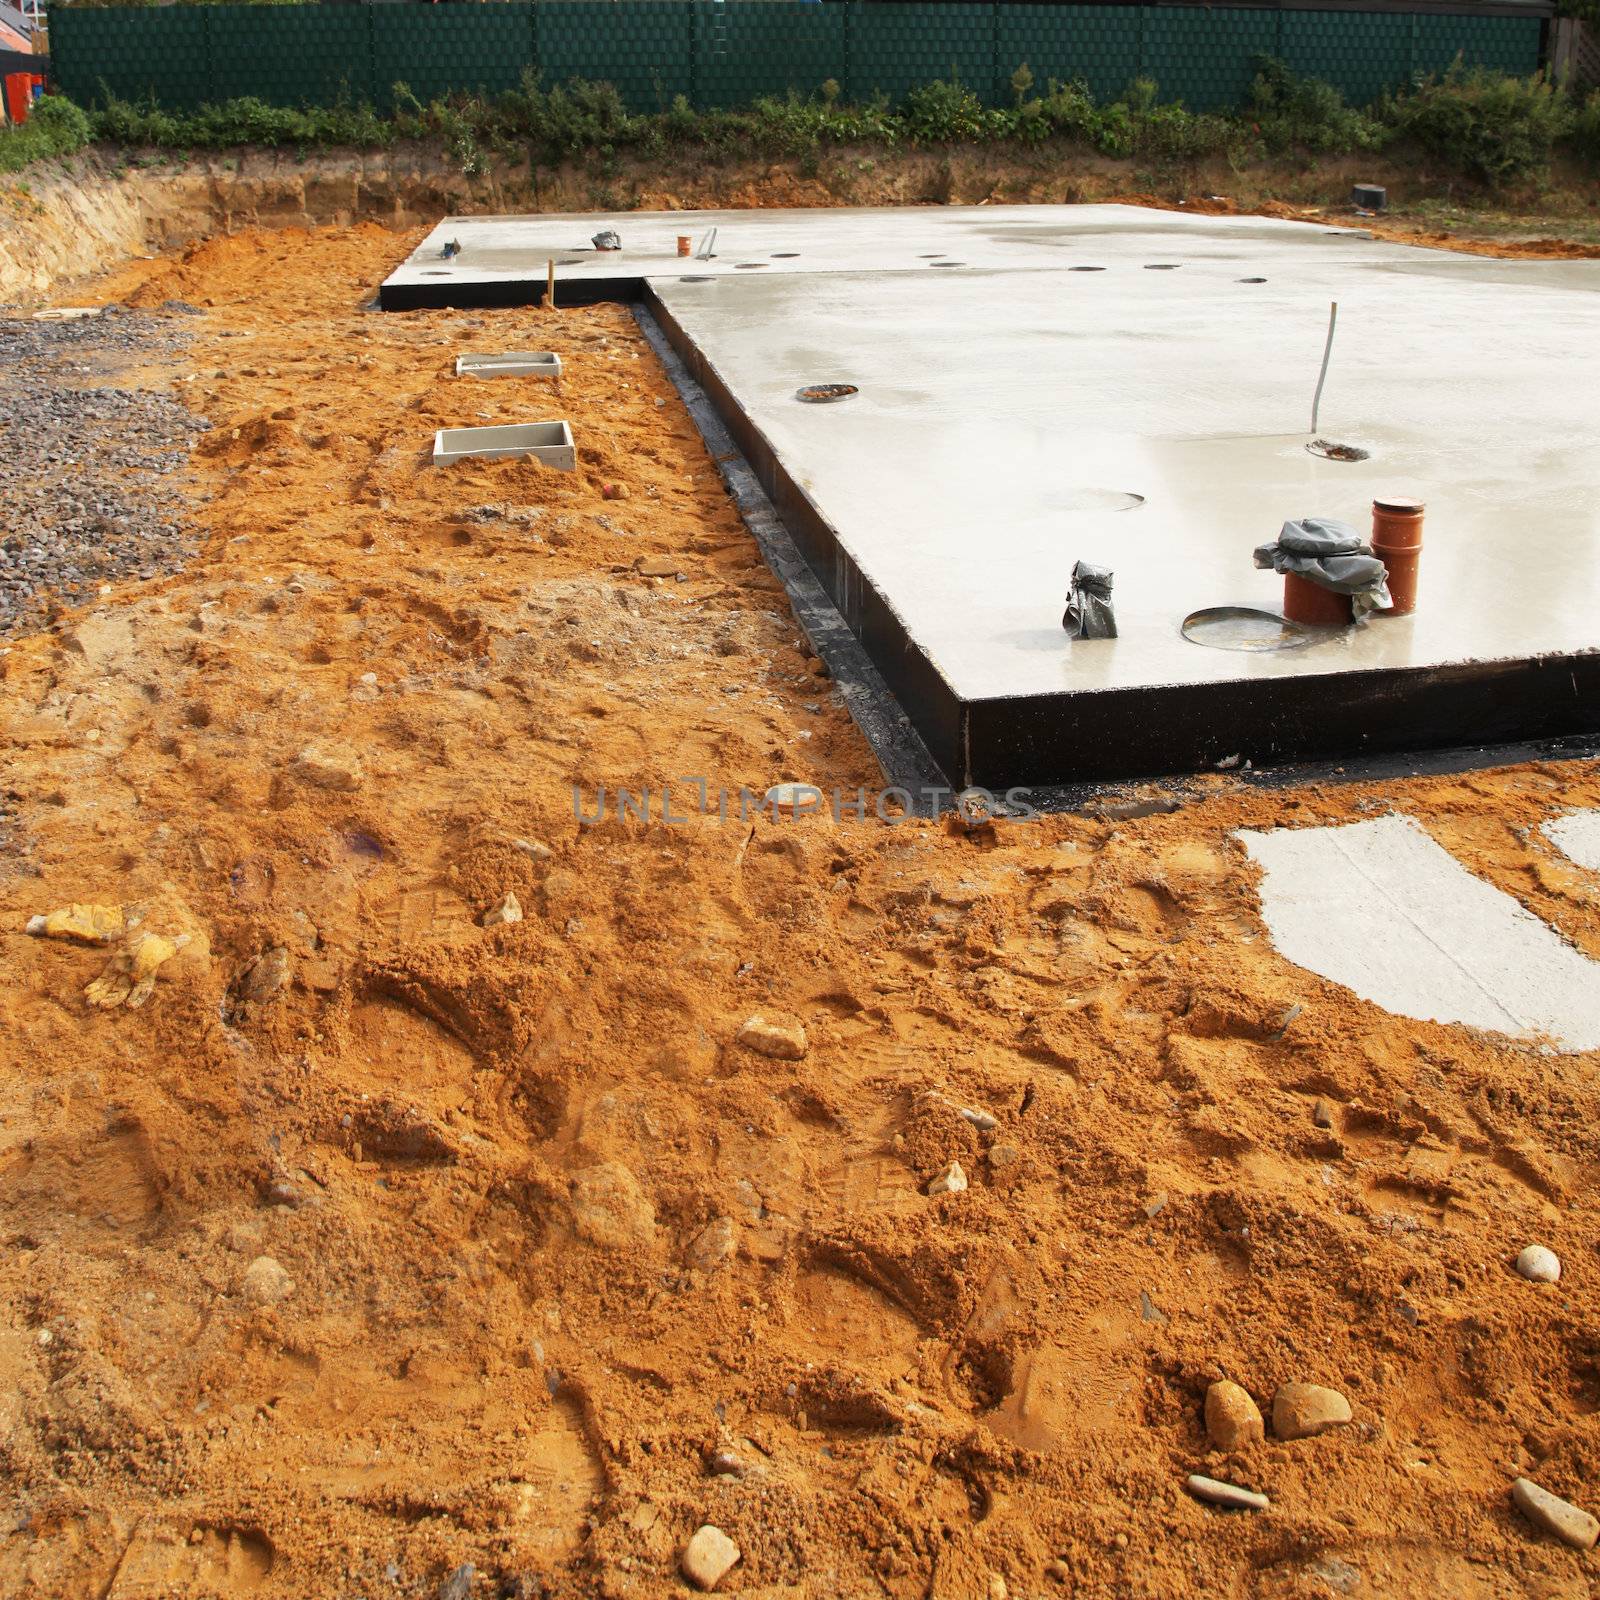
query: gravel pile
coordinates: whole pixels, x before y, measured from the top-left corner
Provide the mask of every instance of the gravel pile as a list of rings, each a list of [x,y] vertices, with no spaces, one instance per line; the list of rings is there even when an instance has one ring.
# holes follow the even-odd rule
[[[179,473],[187,461],[191,435],[210,426],[165,394],[109,385],[123,370],[173,354],[187,343],[186,308],[175,303],[155,313],[110,309],[98,316],[62,323],[0,318],[0,636],[34,629],[48,619],[55,607],[87,601],[103,583],[162,575],[180,567],[196,550],[199,536],[187,523]]]

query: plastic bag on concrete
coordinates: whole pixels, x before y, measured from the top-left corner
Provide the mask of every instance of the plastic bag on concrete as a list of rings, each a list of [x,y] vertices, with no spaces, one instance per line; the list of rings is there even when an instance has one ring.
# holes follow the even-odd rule
[[[1291,573],[1334,592],[1351,596],[1355,620],[1362,621],[1369,611],[1390,608],[1386,568],[1353,527],[1331,518],[1307,517],[1284,522],[1278,540],[1255,548],[1254,563],[1258,569],[1271,569],[1280,574]]]
[[[1111,597],[1113,574],[1111,570],[1080,561],[1074,567],[1062,625],[1071,637],[1088,639],[1117,637],[1117,629]]]

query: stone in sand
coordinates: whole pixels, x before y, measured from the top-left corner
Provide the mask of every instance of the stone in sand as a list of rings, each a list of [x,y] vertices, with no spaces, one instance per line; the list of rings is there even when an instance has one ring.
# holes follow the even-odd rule
[[[710,1592],[740,1559],[741,1553],[734,1541],[714,1525],[701,1525],[681,1552],[680,1563],[685,1576],[697,1589]]]
[[[806,1054],[807,1046],[805,1030],[799,1022],[791,1018],[757,1014],[750,1017],[738,1031],[738,1042],[760,1054],[777,1059],[799,1060]]]
[[[1512,1484],[1511,1495],[1513,1503],[1533,1523],[1575,1549],[1588,1550],[1593,1548],[1600,1537],[1600,1524],[1594,1517],[1525,1478],[1519,1478]]]
[[[1264,1421],[1254,1399],[1239,1385],[1226,1379],[1210,1384],[1206,1393],[1204,1411],[1205,1425],[1209,1437],[1218,1449],[1229,1452],[1241,1450],[1264,1442]]]
[[[959,1163],[953,1161],[946,1170],[931,1181],[926,1192],[931,1196],[964,1192],[968,1187],[968,1179]]]
[[[1561,1270],[1560,1261],[1554,1252],[1540,1245],[1529,1245],[1520,1252],[1515,1261],[1515,1268],[1518,1273],[1530,1281],[1541,1283],[1553,1283],[1559,1281]]]
[[[254,1259],[246,1270],[241,1281],[241,1289],[246,1298],[260,1305],[276,1304],[293,1292],[293,1281],[285,1269],[272,1257],[263,1255]]]
[[[1281,1386],[1274,1397],[1272,1411],[1274,1433],[1281,1439],[1292,1440],[1310,1438],[1351,1421],[1352,1413],[1348,1401],[1337,1391],[1313,1384],[1289,1383]]]
[[[1232,1509],[1266,1510],[1270,1503],[1265,1495],[1195,1473],[1187,1478],[1186,1484],[1191,1493],[1200,1499],[1209,1503]]]

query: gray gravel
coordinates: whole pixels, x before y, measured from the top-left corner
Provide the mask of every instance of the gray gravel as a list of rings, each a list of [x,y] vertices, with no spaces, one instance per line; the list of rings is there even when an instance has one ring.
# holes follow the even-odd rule
[[[180,568],[197,549],[200,535],[187,521],[180,478],[194,434],[210,426],[166,394],[114,385],[130,366],[160,363],[186,346],[193,309],[174,302],[154,313],[111,308],[97,317],[62,323],[0,317],[0,636],[35,630],[60,608],[91,600],[102,584],[157,577]]]

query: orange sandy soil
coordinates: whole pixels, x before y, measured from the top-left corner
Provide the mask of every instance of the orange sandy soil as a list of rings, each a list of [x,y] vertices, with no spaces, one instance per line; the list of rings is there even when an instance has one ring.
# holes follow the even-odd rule
[[[722,1590],[765,1596],[1586,1596],[1595,1563],[1533,1530],[1507,1504],[1514,1474],[1591,1505],[1600,1459],[1596,1060],[1390,1015],[1274,954],[1234,829],[1408,812],[1460,858],[1600,959],[1600,889],[1529,830],[1563,806],[1600,804],[1600,774],[1585,764],[1258,793],[1219,775],[1183,811],[1120,824],[1077,815],[1003,826],[987,845],[930,823],[775,821],[577,825],[570,790],[691,775],[756,789],[790,776],[851,789],[878,781],[870,753],[808,652],[682,407],[623,308],[372,316],[357,309],[412,241],[366,225],[344,233],[241,235],[127,271],[104,297],[206,306],[183,364],[159,373],[217,424],[193,455],[194,511],[212,542],[183,576],[118,591],[2,655],[10,848],[0,869],[2,1594],[15,1597],[430,1596],[465,1562],[472,1595],[670,1597],[682,1541],[709,1520],[743,1550]],[[435,426],[554,409],[538,380],[456,381],[452,357],[463,347],[558,349],[581,468],[426,463]],[[126,905],[154,932],[192,936],[141,1009],[94,1010],[83,996],[107,952],[23,933],[27,917],[76,900]],[[1227,1373],[1266,1403],[1286,1379],[1340,1388],[1355,1420],[1316,1439],[1214,1453],[1201,1424],[1205,1385]],[[1266,1514],[1217,1513],[1183,1491],[1196,1469],[1267,1491]],[[804,1024],[804,1058],[770,1059],[734,1040],[754,1012]],[[1559,1286],[1524,1283],[1509,1262],[1532,1239],[1561,1253]],[[265,1255],[293,1281],[276,1301],[243,1281]],[[922,1192],[952,1159],[973,1179],[965,1194]],[[526,919],[479,925],[510,890]],[[993,1112],[981,1133],[951,1103]]]

